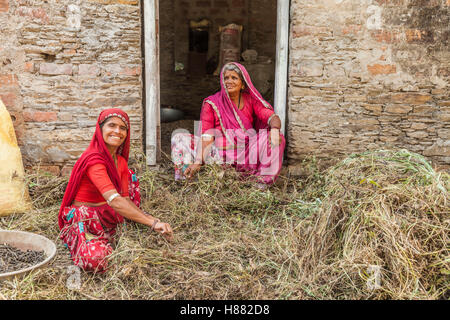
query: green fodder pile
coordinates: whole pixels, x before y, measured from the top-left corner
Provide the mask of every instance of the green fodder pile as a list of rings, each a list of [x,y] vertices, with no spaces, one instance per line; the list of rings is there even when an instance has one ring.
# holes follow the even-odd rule
[[[306,245],[300,259],[300,264],[303,271],[302,282],[308,285],[309,291],[322,292],[321,296],[330,298],[375,299],[429,299],[448,298],[450,265],[449,242],[449,225],[450,221],[448,197],[449,175],[444,173],[436,173],[422,156],[404,150],[392,151],[381,150],[352,155],[326,172],[325,195],[320,209],[313,218],[313,224],[306,234]]]
[[[204,166],[197,180],[175,182],[169,165],[164,165],[158,170],[147,170],[140,155],[131,163],[140,180],[143,209],[170,224],[174,230],[174,241],[169,243],[145,226],[129,222],[119,229],[120,236],[110,260],[110,269],[105,274],[74,273],[69,253],[58,238],[57,215],[67,179],[47,176],[30,175],[30,191],[36,209],[32,212],[0,219],[0,228],[25,230],[45,235],[56,242],[58,247],[57,257],[47,268],[38,270],[25,277],[1,282],[0,298],[13,299],[424,299],[448,299],[449,254],[448,249],[448,174],[435,172],[423,158],[415,154],[403,150],[368,152],[351,156],[325,171],[319,170],[314,159],[304,162],[304,176],[281,175],[275,185],[264,191],[255,188],[253,181],[244,179],[232,169],[218,166]]]

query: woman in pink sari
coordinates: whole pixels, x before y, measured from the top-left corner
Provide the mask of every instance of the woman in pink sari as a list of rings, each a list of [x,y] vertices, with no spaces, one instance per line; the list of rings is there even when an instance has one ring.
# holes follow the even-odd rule
[[[221,90],[204,100],[200,118],[201,122],[200,137],[182,133],[175,134],[172,138],[172,157],[175,167],[175,179],[189,178],[198,172],[203,163],[223,163],[230,164],[239,171],[256,178],[260,186],[272,184],[278,176],[281,169],[285,144],[285,137],[280,133],[281,123],[279,117],[275,114],[272,106],[266,101],[262,97],[252,84],[250,77],[244,67],[238,63],[232,62],[226,64],[222,69],[220,76]]]

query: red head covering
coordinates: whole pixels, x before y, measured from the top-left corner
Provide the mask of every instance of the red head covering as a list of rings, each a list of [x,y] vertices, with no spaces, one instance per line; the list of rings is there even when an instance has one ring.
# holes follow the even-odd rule
[[[112,108],[101,111],[96,124],[96,129],[93,137],[88,147],[75,164],[72,170],[70,178],[67,186],[65,192],[60,209],[58,219],[60,230],[63,226],[62,216],[64,207],[70,206],[72,203],[78,191],[80,184],[82,178],[89,166],[100,163],[104,164],[111,180],[116,189],[120,194],[121,188],[120,178],[112,157],[105,144],[100,126],[105,120],[113,116],[118,117],[123,120],[126,125],[128,130],[126,139],[122,145],[118,148],[117,153],[123,157],[128,163],[130,144],[130,125],[128,115],[120,109]]]

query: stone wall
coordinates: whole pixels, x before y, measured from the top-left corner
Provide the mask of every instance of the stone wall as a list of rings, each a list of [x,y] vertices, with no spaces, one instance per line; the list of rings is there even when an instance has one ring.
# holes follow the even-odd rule
[[[450,117],[449,78],[450,71],[449,30],[449,17],[450,0],[291,0],[291,10],[287,138],[288,142],[287,156],[291,164],[296,164],[303,158],[312,154],[322,157],[338,156],[370,149],[388,147],[403,147],[426,156],[436,165],[450,166]]]
[[[46,1],[32,0],[0,0],[0,96],[12,117],[26,167],[39,166],[54,173],[69,173],[72,165],[88,145],[94,132],[96,120],[101,110],[110,107],[119,107],[127,111],[131,119],[133,144],[142,145],[142,95],[141,72],[142,68],[141,45],[141,18],[139,0],[50,0]]]

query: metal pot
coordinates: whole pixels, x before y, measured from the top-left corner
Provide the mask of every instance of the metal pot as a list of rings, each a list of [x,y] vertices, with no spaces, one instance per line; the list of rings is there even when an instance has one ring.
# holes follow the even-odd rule
[[[164,123],[165,122],[170,122],[179,120],[183,119],[184,115],[184,112],[180,110],[172,108],[162,107],[160,109],[160,121]]]

